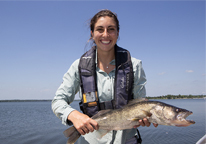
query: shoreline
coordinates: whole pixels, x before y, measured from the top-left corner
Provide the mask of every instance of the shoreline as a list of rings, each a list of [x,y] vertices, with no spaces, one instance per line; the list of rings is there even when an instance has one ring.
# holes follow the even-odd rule
[[[35,100],[36,99],[30,100],[25,100],[15,99],[13,100],[0,100],[0,102],[45,102],[50,101],[50,102],[53,100],[37,100],[39,99]],[[197,98],[193,97],[194,98],[172,98],[174,100],[175,99],[204,99],[205,101],[206,97]],[[157,99],[164,99],[162,100],[166,99],[169,100],[167,99],[172,99],[170,98],[163,98],[149,97],[150,98],[146,97],[146,99],[157,100],[155,99],[159,100]],[[73,101],[80,101],[80,99],[76,99]]]

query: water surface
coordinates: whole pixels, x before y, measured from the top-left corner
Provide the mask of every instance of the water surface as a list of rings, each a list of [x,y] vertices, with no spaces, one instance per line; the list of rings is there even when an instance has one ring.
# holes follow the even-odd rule
[[[0,102],[0,121],[1,119],[0,128],[0,144],[65,144],[67,140],[63,135],[63,131],[69,127],[62,125],[60,120],[54,115],[51,109],[51,102],[47,101],[48,102]],[[163,102],[180,107],[193,111],[193,115],[192,115],[187,118],[196,121],[196,124],[186,127],[160,126],[156,128],[152,126],[148,127],[140,127],[139,129],[143,140],[142,144],[194,144],[206,133],[205,126],[205,107],[206,101],[202,99],[181,99],[177,100],[160,100]],[[78,101],[74,101],[71,105],[75,108],[79,110]]]

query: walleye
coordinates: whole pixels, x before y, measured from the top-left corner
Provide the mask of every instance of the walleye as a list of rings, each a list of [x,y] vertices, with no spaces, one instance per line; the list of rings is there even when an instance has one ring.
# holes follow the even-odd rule
[[[190,120],[188,120],[184,119],[193,113],[192,112],[185,109],[179,108],[162,102],[156,101],[148,101],[144,99],[136,99],[131,101],[126,105],[122,108],[113,110],[111,109],[106,110],[102,110],[92,117],[95,121],[97,121],[99,128],[99,132],[97,138],[101,138],[102,137],[107,133],[112,130],[117,130],[130,129],[139,124],[138,120],[145,118],[147,118],[149,122],[154,123],[161,125],[175,126],[180,127],[185,127],[195,123],[194,121]],[[79,132],[76,130],[74,126],[73,126],[64,131],[64,133],[65,137],[69,137],[67,144],[73,144],[80,136]]]

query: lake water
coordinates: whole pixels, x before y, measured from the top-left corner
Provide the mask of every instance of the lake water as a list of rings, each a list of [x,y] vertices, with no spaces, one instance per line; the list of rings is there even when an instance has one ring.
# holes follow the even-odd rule
[[[63,131],[69,127],[62,125],[60,120],[54,115],[51,109],[51,102],[0,102],[0,144],[66,144],[67,139],[63,135]],[[187,118],[193,120],[197,123],[188,127],[159,126],[155,129],[152,125],[149,127],[140,127],[139,130],[141,134],[143,140],[142,144],[195,144],[206,132],[205,125],[205,111],[206,101],[203,99],[180,99],[176,100],[158,100],[166,103],[180,107],[193,111],[193,115],[192,115]],[[78,110],[78,101],[74,101],[71,105]]]

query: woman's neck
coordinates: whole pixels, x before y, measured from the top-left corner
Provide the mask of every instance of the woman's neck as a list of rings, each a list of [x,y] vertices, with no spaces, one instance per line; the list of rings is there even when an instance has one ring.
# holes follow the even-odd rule
[[[115,60],[115,56],[114,49],[111,49],[113,50],[106,52],[108,51],[104,52],[106,51],[102,51],[97,49],[97,55],[98,61],[104,64],[109,64],[114,58]]]
[[[110,65],[110,63],[114,58],[115,60],[115,56],[114,49],[111,51],[107,51],[109,52],[102,51],[97,49],[98,66],[99,68],[107,73],[108,73],[114,69],[115,67],[115,65]]]

